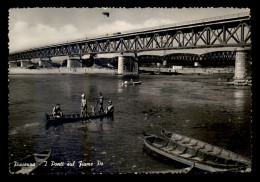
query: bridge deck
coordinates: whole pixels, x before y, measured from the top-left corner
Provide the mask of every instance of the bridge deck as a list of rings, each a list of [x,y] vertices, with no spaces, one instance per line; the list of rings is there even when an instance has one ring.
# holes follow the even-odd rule
[[[92,37],[73,41],[54,44],[12,53],[10,55],[9,60],[16,60],[25,58],[51,57],[77,54],[80,55],[95,53],[136,52],[146,50],[150,51],[155,50],[177,49],[215,47],[224,46],[236,46],[251,45],[251,28],[249,20],[250,20],[250,12],[241,13],[195,20],[172,24],[123,32],[116,35],[110,34]]]

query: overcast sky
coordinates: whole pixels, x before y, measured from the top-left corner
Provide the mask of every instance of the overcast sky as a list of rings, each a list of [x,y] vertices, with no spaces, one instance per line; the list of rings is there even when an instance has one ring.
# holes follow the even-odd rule
[[[169,8],[136,8],[132,9],[122,8],[23,8],[19,9],[9,9],[9,49],[10,53],[30,48],[78,39],[82,39],[88,37],[102,35],[109,33],[121,32],[131,30],[156,26],[180,22],[205,18],[249,11],[249,9],[231,8],[185,8],[181,9]],[[103,15],[103,12],[109,12],[109,17]]]

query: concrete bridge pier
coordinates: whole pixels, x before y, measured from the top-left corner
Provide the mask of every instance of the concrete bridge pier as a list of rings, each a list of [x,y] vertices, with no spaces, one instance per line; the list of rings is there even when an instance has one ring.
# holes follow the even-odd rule
[[[9,68],[17,67],[17,61],[9,61]]]
[[[20,63],[21,63],[20,67],[23,68],[23,67],[27,67],[27,66],[29,63],[29,61],[21,60]]]
[[[71,68],[71,59],[67,59],[67,68]]]
[[[40,58],[39,63],[39,68],[40,66],[47,67],[51,67],[52,66],[52,62],[51,58]]]
[[[118,58],[118,74],[121,75],[123,74],[124,70],[124,59],[123,55],[119,55]]]
[[[139,67],[138,56],[136,52],[134,56],[134,57],[136,61],[134,62],[134,66],[135,70],[134,70],[136,74],[139,74]]]
[[[247,82],[246,73],[247,73],[246,66],[246,61],[248,61],[247,58],[246,49],[242,48],[238,48],[237,50],[236,48],[235,66],[234,83],[235,84],[239,84],[237,85],[244,84]]]
[[[82,58],[79,56],[73,57],[75,56],[71,56],[71,58],[70,56],[68,60],[67,58],[67,68],[76,67],[82,67]]]

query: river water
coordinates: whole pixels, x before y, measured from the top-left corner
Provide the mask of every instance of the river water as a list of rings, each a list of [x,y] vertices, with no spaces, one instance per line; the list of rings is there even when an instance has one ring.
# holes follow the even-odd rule
[[[251,86],[241,86],[227,85],[222,82],[226,80],[227,75],[141,75],[134,80],[141,80],[143,84],[134,86],[122,86],[122,80],[130,79],[114,75],[95,75],[91,74],[75,75],[9,75],[9,150],[10,162],[20,159],[28,155],[48,149],[53,149],[47,169],[38,172],[45,174],[78,174],[101,173],[126,173],[158,171],[176,168],[175,164],[165,163],[149,155],[143,151],[143,131],[159,135],[162,127],[174,132],[198,139],[225,148],[251,159]],[[89,123],[76,122],[53,126],[46,126],[45,112],[51,113],[56,103],[60,103],[64,113],[78,113],[80,109],[80,102],[82,93],[86,94],[89,112],[96,102],[99,92],[104,93],[104,106],[108,105],[107,101],[111,99],[115,108],[114,118],[104,118],[102,122],[98,119],[93,120]],[[91,166],[79,167],[79,161]],[[74,162],[74,166],[67,166],[67,162]],[[64,162],[64,166],[56,166],[62,162]]]

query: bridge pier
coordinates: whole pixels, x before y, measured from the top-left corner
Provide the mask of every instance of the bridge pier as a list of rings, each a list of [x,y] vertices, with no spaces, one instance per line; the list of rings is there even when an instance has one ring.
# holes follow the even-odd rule
[[[71,59],[67,59],[67,68],[71,68]]]
[[[139,67],[138,56],[136,52],[134,56],[134,57],[136,61],[134,63],[134,69],[136,70],[134,70],[136,74],[139,74]]]
[[[247,84],[248,80],[246,77],[247,70],[246,69],[246,64],[247,58],[246,49],[242,48],[238,48],[239,49],[236,49],[235,66],[234,83],[234,84],[241,85]]]
[[[21,63],[20,67],[23,68],[23,67],[27,67],[27,66],[29,63],[29,61],[27,61],[21,60],[20,63]]]
[[[124,59],[123,55],[119,55],[118,58],[118,74],[121,75],[123,74],[124,70]]]
[[[40,58],[39,63],[39,67],[42,67],[40,66],[45,67],[51,67],[52,66],[52,62],[51,58],[48,58],[46,61],[46,58]]]
[[[69,57],[71,58],[67,59],[67,68],[76,67],[82,67],[82,61],[81,57]]]
[[[17,61],[9,61],[9,68],[17,67]]]

